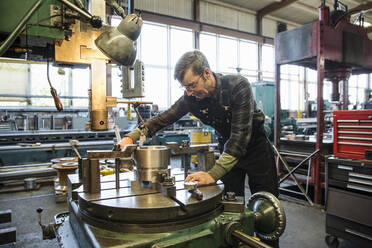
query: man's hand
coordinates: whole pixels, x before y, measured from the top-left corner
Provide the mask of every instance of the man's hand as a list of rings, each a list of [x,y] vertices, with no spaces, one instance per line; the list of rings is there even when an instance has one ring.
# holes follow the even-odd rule
[[[128,137],[124,137],[120,142],[120,146],[122,150],[123,150],[125,146],[129,144],[133,144],[134,142],[132,138]]]
[[[189,175],[185,180],[185,182],[189,182],[198,181],[198,186],[203,185],[205,185],[215,183],[215,181],[209,173],[205,172],[197,172]]]

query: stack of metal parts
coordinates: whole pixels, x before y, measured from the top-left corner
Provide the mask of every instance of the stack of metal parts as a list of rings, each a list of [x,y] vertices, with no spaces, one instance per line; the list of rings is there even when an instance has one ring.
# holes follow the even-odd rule
[[[59,158],[53,159],[51,160],[52,164],[52,168],[53,168],[57,170],[57,177],[54,182],[55,196],[56,202],[62,202],[66,200],[67,190],[67,175],[75,173],[75,172],[78,167],[78,158],[76,157],[65,157],[63,158]]]
[[[255,233],[263,240],[275,240],[283,233],[285,226],[285,214],[278,200],[272,194],[261,192],[252,196],[246,209],[243,198],[237,197],[232,193],[224,195],[224,186],[220,181],[215,184],[197,187],[196,183],[184,183],[184,172],[178,169],[170,170],[170,149],[165,146],[144,146],[128,145],[124,151],[117,150],[109,151],[88,151],[87,158],[83,158],[79,168],[83,173],[68,175],[68,195],[69,213],[57,215],[54,223],[47,226],[41,224],[43,231],[43,237],[50,238],[56,234],[60,244],[67,247],[214,247],[235,246],[242,242],[253,247],[270,247],[260,241],[252,237]],[[115,175],[101,177],[99,171],[99,160],[107,158],[115,158]],[[136,163],[136,168],[135,172],[119,173],[122,162],[130,159],[133,153]]]

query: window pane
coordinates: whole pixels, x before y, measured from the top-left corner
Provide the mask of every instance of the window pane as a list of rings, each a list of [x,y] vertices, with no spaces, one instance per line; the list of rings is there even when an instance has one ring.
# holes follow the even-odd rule
[[[262,47],[262,71],[270,72],[274,72],[275,71],[274,66],[275,63],[274,58],[274,46],[264,45]]]
[[[308,82],[315,82],[316,84],[317,80],[317,72],[316,70],[308,69],[307,67],[306,72],[307,83]]]
[[[317,96],[317,88],[316,83],[310,82],[308,84],[308,92],[309,98],[307,99],[314,101],[316,100]]]
[[[167,30],[165,26],[161,26],[152,24],[145,23],[142,27],[141,36],[141,52],[142,60],[145,64],[149,64],[161,66],[167,66]]]
[[[349,87],[357,87],[358,76],[357,75],[354,75],[350,76],[348,83],[349,83]]]
[[[257,71],[258,65],[257,58],[258,60],[258,45],[255,43],[250,42],[240,41],[240,52],[239,57],[240,55],[240,60],[239,67],[243,70],[253,70]]]
[[[237,73],[236,69],[238,65],[237,64],[237,40],[228,38],[220,37],[219,40],[219,67],[218,67],[220,72],[227,73]]]
[[[184,90],[180,87],[180,83],[176,80],[173,79],[174,70],[171,70],[171,81],[170,85],[171,91],[171,105],[175,103],[184,93]]]
[[[296,111],[298,110],[298,107],[299,99],[298,99],[300,91],[299,93],[299,91],[298,82],[294,81],[289,81],[289,86],[287,96],[289,103],[289,110]]]
[[[217,55],[216,46],[216,35],[202,34],[204,33],[200,34],[200,51],[204,53],[204,54],[207,58],[211,69],[212,71],[216,71],[217,60],[216,53]]]
[[[166,109],[168,106],[168,92],[167,81],[168,83],[167,76],[167,70],[162,68],[160,68],[146,67],[145,76],[145,83],[144,81],[145,89],[145,97],[142,99],[145,101],[152,101],[153,103],[158,105],[160,109]]]
[[[90,81],[90,70],[91,69],[87,68],[82,69],[74,68],[72,71],[72,84],[73,88],[72,92],[73,96],[81,96],[88,97],[88,92]],[[73,106],[87,107],[88,105],[88,99],[73,99]]]
[[[352,105],[356,104],[357,98],[356,99],[357,95],[357,89],[353,87],[351,88],[349,88],[349,100],[350,104],[354,104]]]
[[[171,50],[171,67],[174,67],[179,58],[186,52],[193,50],[193,35],[191,31],[181,30],[182,29],[171,28],[170,32],[171,42],[170,40]],[[173,73],[172,76],[173,78]]]
[[[288,81],[284,80],[281,80],[280,88],[280,92],[281,96],[280,95],[281,107],[283,109],[289,109],[289,95],[288,97],[289,88],[288,90],[289,85]]]

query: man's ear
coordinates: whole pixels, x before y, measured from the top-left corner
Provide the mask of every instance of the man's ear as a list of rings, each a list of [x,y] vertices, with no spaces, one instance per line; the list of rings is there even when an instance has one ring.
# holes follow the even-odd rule
[[[210,69],[207,67],[204,68],[204,73],[206,77],[209,77],[211,73]]]

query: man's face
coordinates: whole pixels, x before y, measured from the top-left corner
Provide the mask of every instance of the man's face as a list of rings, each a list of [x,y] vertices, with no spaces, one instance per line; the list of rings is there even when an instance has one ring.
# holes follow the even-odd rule
[[[206,97],[210,96],[210,92],[208,90],[208,82],[206,77],[204,77],[208,75],[208,72],[206,72],[207,68],[203,71],[203,73],[199,75],[195,75],[192,70],[192,68],[189,68],[185,73],[183,80],[181,83],[181,85],[185,90],[188,96],[192,95],[199,99],[203,99]]]

